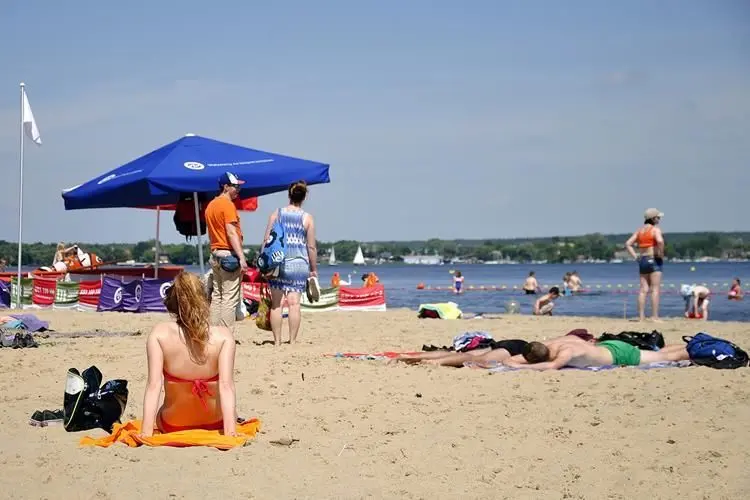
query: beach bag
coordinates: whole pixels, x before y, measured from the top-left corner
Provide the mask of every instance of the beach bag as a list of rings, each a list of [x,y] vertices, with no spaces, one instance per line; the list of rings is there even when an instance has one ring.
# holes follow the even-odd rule
[[[257,259],[256,264],[261,273],[268,274],[278,269],[284,261],[285,257],[285,234],[283,225],[281,222],[281,209],[279,208],[277,217],[271,229],[268,237]]]
[[[691,361],[697,365],[707,366],[712,368],[721,369],[733,369],[748,366],[750,359],[746,352],[732,342],[709,335],[701,332],[694,336],[682,336],[683,340],[687,343],[686,348]]]
[[[270,313],[271,311],[271,298],[270,289],[267,284],[261,284],[259,301],[256,319],[256,325],[260,330],[271,331]]]
[[[188,240],[192,237],[198,236],[198,225],[196,222],[195,208],[192,194],[181,194],[180,198],[175,207],[175,212],[173,218],[174,225],[178,232]],[[205,208],[199,197],[200,236],[206,234]]]
[[[630,331],[624,331],[618,334],[603,333],[597,341],[617,340],[622,341],[643,350],[657,351],[665,346],[665,342],[662,334],[655,330],[650,333]]]
[[[127,380],[110,380],[101,386],[102,374],[96,366],[92,366],[80,373],[74,368],[69,369],[67,373],[63,409],[64,416],[63,423],[66,431],[71,432],[88,430],[99,428],[111,433],[114,424],[119,423],[127,403],[128,395]]]

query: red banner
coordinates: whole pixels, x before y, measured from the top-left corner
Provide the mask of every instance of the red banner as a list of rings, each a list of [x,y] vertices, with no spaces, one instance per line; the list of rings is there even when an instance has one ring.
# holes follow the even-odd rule
[[[241,284],[242,288],[242,295],[243,299],[248,300],[259,302],[260,300],[260,289],[261,283],[253,282],[244,282]]]
[[[101,289],[101,282],[97,280],[95,281],[86,281],[80,282],[79,295],[79,307],[96,310],[98,306]]]
[[[341,287],[339,291],[339,308],[342,310],[385,310],[386,303],[385,294],[385,290],[383,285],[378,284],[372,287],[353,288],[345,287]]]
[[[36,306],[44,308],[50,307],[54,304],[56,292],[57,281],[54,279],[38,278],[34,278],[33,282],[32,303]]]

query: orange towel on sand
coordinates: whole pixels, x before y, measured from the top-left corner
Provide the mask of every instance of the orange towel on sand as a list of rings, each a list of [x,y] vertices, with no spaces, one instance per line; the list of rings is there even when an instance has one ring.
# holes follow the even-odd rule
[[[223,450],[227,450],[236,447],[243,446],[259,431],[261,424],[258,419],[251,419],[237,425],[237,432],[239,436],[235,437],[223,435],[220,431],[214,431],[199,429],[180,431],[162,434],[157,431],[152,437],[140,437],[141,421],[136,420],[114,425],[112,434],[101,438],[83,437],[79,443],[83,446],[93,446],[108,447],[115,443],[119,442],[131,447],[137,447],[142,445],[154,447],[161,446],[181,447],[202,446],[212,447]]]

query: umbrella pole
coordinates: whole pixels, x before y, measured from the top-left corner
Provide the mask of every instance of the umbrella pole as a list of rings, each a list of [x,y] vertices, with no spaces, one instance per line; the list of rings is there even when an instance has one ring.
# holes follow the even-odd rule
[[[201,274],[201,279],[205,275],[203,254],[202,241],[200,230],[200,213],[199,208],[198,193],[194,191],[193,195],[196,221],[197,235],[197,240],[199,259]]]
[[[157,206],[156,211],[156,226],[155,249],[154,278],[158,278],[158,272],[160,256],[160,206]]]

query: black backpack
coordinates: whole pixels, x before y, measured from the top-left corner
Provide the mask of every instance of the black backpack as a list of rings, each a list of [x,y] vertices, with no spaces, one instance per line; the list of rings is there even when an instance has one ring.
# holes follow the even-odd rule
[[[624,331],[618,334],[603,333],[597,341],[616,340],[623,341],[642,350],[648,350],[655,351],[665,347],[665,342],[663,336],[660,332],[655,330],[650,333],[629,331]]]

